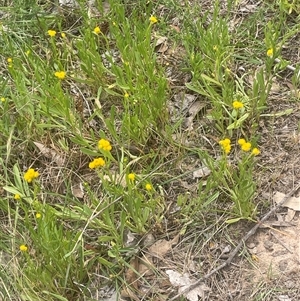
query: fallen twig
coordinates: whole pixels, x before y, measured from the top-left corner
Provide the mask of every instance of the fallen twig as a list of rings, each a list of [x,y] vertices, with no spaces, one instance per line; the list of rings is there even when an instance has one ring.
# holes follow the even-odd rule
[[[240,249],[246,242],[251,236],[255,234],[261,223],[265,221],[281,206],[300,188],[300,183],[296,186],[275,206],[259,221],[256,224],[241,240],[240,242],[230,254],[227,260],[221,265],[204,276],[199,279],[180,293],[170,299],[169,300],[169,301],[173,301],[179,297],[185,294],[186,294],[197,287],[201,283],[217,272],[225,267],[230,264],[233,259]]]

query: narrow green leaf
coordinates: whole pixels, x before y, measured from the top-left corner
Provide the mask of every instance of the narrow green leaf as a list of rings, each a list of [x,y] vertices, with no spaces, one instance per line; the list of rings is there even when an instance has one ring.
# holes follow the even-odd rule
[[[245,113],[247,114],[244,114],[241,118],[237,120],[233,123],[228,126],[227,129],[228,130],[236,129],[240,127],[241,127],[242,123],[249,117],[249,113]]]
[[[241,216],[240,218],[237,218],[226,220],[227,225],[228,224],[232,224],[237,222],[243,219]]]

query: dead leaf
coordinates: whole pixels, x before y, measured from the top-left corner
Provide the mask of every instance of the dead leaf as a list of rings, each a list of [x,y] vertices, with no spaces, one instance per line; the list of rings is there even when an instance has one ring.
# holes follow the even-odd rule
[[[288,208],[288,211],[286,216],[285,217],[285,221],[287,222],[291,222],[293,219],[296,213],[296,211],[292,209]]]
[[[136,273],[138,269],[139,261],[138,257],[136,256],[134,256],[131,260],[129,264],[130,266],[127,270],[125,274],[126,283],[131,286],[135,288],[136,289],[138,288],[137,277],[138,279],[137,273]]]
[[[274,81],[272,84],[270,91],[272,93],[279,93],[281,90],[282,89],[278,82]]]
[[[174,95],[174,106],[179,109],[184,113],[187,113],[189,109],[192,105],[197,97],[196,95],[189,94],[182,92],[177,93],[179,94]]]
[[[138,266],[138,271],[141,276],[148,276],[148,277],[154,274],[153,270],[154,270],[153,262],[151,256],[144,254],[142,258],[140,258],[139,267]]]
[[[54,150],[47,147],[43,144],[38,142],[33,142],[38,148],[43,155],[47,158],[51,159],[52,160],[59,166],[63,166],[64,162],[64,159]]]
[[[152,255],[158,257],[162,257],[165,255],[172,249],[173,245],[177,244],[179,239],[179,234],[178,234],[170,241],[166,241],[168,240],[163,239],[156,241],[153,245],[148,248],[148,250],[151,254]]]
[[[194,179],[199,178],[203,178],[208,176],[211,172],[211,170],[205,166],[203,167],[202,167],[198,169],[193,172],[193,177]]]
[[[125,230],[124,233],[123,237],[123,241],[124,245],[126,248],[135,246],[137,244],[137,240],[135,235],[129,230]]]
[[[170,282],[173,286],[178,287],[178,294],[181,294],[184,290],[192,285],[196,280],[191,280],[188,273],[180,274],[179,272],[171,270],[167,270],[166,273],[169,277]],[[201,300],[205,298],[205,291],[209,291],[210,289],[203,283],[198,286],[192,290],[187,293],[183,294],[188,300],[193,301],[198,301],[200,296]]]
[[[159,53],[165,53],[168,49],[169,47],[167,41],[167,37],[159,37],[156,41],[155,47],[155,51]]]
[[[130,298],[134,300],[138,301],[139,299],[135,292],[139,291],[138,290],[138,277],[137,272],[139,263],[138,262],[139,260],[137,256],[133,257],[130,262],[130,267],[126,270],[125,275],[126,283],[126,287],[125,284],[121,291],[121,296],[126,298]]]
[[[206,105],[205,103],[199,101],[195,101],[190,107],[188,111],[189,118],[188,116],[187,120],[186,118],[185,125],[188,129],[188,130],[192,130],[193,129],[192,125],[193,121],[196,116]]]
[[[186,94],[184,92],[180,92],[176,94],[175,94],[173,99],[169,101],[167,105],[168,109],[171,119],[172,122],[177,122],[178,120],[183,118],[188,112],[189,107],[191,106],[196,98],[196,95]]]
[[[153,244],[155,241],[155,239],[152,233],[149,233],[145,235],[142,242],[143,246],[146,247],[153,245]]]
[[[167,41],[167,37],[159,37],[156,42],[155,47],[159,46]]]
[[[282,206],[282,207],[286,207],[292,209],[296,211],[300,211],[300,197],[290,197]],[[280,192],[276,192],[273,198],[276,204],[277,204],[286,196],[285,194]]]
[[[84,190],[82,183],[80,181],[80,183],[72,185],[71,188],[72,194],[77,198],[81,199],[83,198],[85,193]]]

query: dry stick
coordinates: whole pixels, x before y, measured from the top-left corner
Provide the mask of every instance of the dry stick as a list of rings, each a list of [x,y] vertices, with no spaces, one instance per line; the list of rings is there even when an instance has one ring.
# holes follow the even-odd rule
[[[300,188],[300,183],[295,187],[275,206],[259,221],[257,223],[242,239],[240,242],[231,253],[227,260],[221,265],[204,276],[188,287],[179,294],[170,299],[169,300],[169,301],[173,301],[179,297],[185,294],[186,294],[197,287],[200,283],[207,279],[211,276],[231,263],[231,262],[240,249],[251,236],[254,235],[257,230],[261,224],[265,221],[281,206],[289,199],[290,199],[295,192]]]

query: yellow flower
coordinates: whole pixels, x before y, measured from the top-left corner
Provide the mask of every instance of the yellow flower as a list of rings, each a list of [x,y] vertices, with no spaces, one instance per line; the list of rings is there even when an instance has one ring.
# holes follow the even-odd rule
[[[66,36],[66,35],[63,31],[61,34],[62,39],[63,38],[67,37]]]
[[[229,153],[231,149],[231,144],[229,143],[231,143],[230,139],[226,138],[224,139],[219,141],[219,143],[222,147],[225,153],[225,154],[229,154]]]
[[[218,48],[217,45],[214,45],[213,48],[214,51],[217,51]]]
[[[101,149],[105,151],[111,151],[112,147],[109,141],[105,139],[100,139],[98,143],[98,147],[101,151]]]
[[[227,145],[223,147],[225,154],[229,154],[231,150],[231,145]]]
[[[145,185],[145,189],[148,191],[151,191],[152,189],[152,185],[148,183]]]
[[[251,143],[250,142],[246,142],[246,140],[242,138],[238,140],[238,144],[240,145],[242,150],[246,152],[250,151],[251,147]]]
[[[102,158],[98,158],[94,159],[91,163],[90,161],[89,166],[90,169],[94,169],[99,167],[103,167],[105,164],[105,160]]]
[[[39,173],[32,168],[30,168],[24,175],[24,179],[29,183],[30,183],[36,178],[39,176]]]
[[[66,75],[66,72],[64,71],[58,71],[53,74],[57,77],[57,78],[61,80],[65,79]]]
[[[1,97],[1,102],[5,102],[6,99],[3,97]]]
[[[14,197],[15,200],[20,200],[21,198],[21,196],[19,194],[15,194]]]
[[[244,104],[242,102],[235,100],[232,104],[233,108],[237,110],[238,109],[240,109],[244,107]]]
[[[47,31],[49,36],[52,37],[54,37],[56,35],[56,31],[54,30],[49,30]]]
[[[31,52],[32,51],[28,50],[25,52],[26,56],[30,56],[29,55]]]
[[[28,248],[26,245],[22,244],[23,245],[20,245],[19,249],[21,250],[19,251],[25,252],[29,249]]]
[[[7,61],[10,65],[13,61],[13,59],[11,58],[7,58]]]
[[[238,140],[238,144],[241,146],[246,143],[246,140],[242,138]]]
[[[246,152],[250,151],[251,147],[251,143],[249,142],[245,142],[245,143],[241,145],[241,149]]]
[[[226,138],[224,139],[219,141],[219,144],[223,146],[224,145],[229,145],[231,143],[230,139]]]
[[[124,95],[124,98],[128,98],[129,96],[130,95],[126,92]]]
[[[37,219],[40,219],[42,215],[40,214],[42,213],[36,213],[36,215],[35,215]]]
[[[134,181],[135,179],[135,174],[133,173],[129,173],[128,176],[127,176],[130,181]]]
[[[256,156],[260,154],[260,150],[257,148],[253,148],[252,153],[252,155]]]
[[[98,35],[99,34],[101,33],[101,30],[99,26],[98,26],[94,28],[93,32]]]
[[[150,23],[153,24],[157,23],[158,21],[156,17],[152,15],[149,19]]]
[[[273,52],[274,52],[273,48],[269,48],[267,51],[267,55],[268,57],[272,57],[273,56]]]

